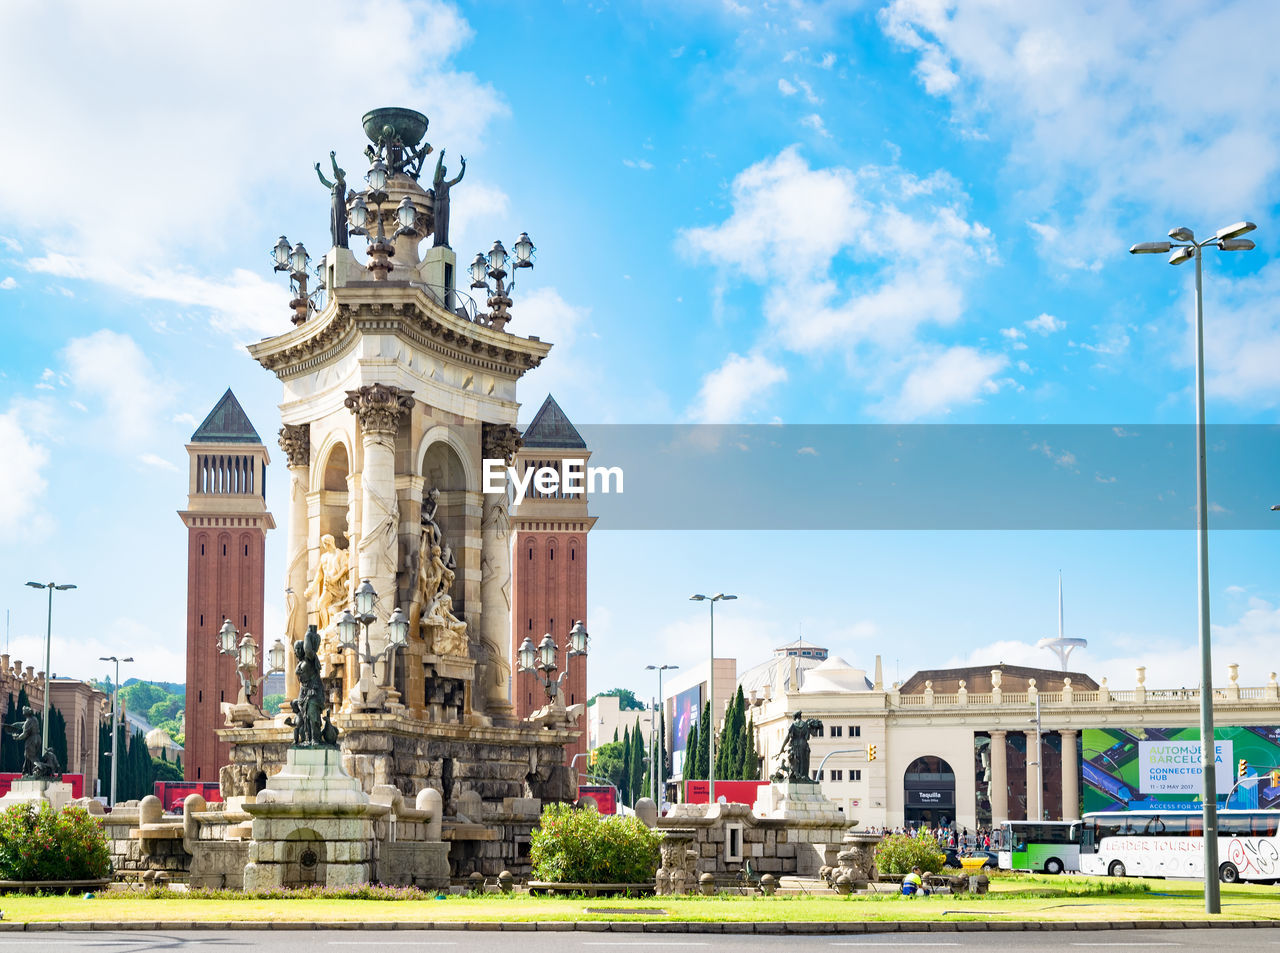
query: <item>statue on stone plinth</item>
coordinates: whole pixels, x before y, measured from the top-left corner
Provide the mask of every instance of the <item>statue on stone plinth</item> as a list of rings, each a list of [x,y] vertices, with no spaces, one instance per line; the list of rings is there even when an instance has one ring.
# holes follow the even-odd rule
[[[328,533],[321,537],[321,554],[316,576],[306,590],[305,596],[312,604],[317,615],[317,627],[322,631],[327,630],[334,617],[349,600],[349,551],[337,549],[335,538]]]
[[[24,758],[22,772],[23,777],[41,777],[42,759],[42,729],[40,717],[30,706],[25,706],[22,711],[22,722],[4,726],[15,740],[23,742],[23,752]]]
[[[294,747],[332,746],[336,744],[337,734],[329,719],[326,688],[320,674],[320,661],[318,655],[320,637],[316,625],[310,625],[304,639],[294,642],[294,652],[298,660],[295,670],[299,686],[298,698],[292,703],[294,717],[287,720],[294,728]]]
[[[779,757],[783,758],[782,764],[773,777],[775,781],[798,782],[811,782],[810,769],[810,737],[823,727],[819,719],[804,719],[801,712],[796,711],[792,723],[788,728]]]
[[[348,247],[348,233],[347,196],[345,173],[336,162],[336,153],[331,150],[330,155],[335,181],[331,183],[324,175],[318,162],[314,166],[321,183],[331,191],[331,219],[330,224],[333,247]]]
[[[434,628],[435,632],[432,649],[435,654],[466,657],[468,653],[467,623],[456,618],[453,613],[451,597],[447,590],[442,589],[429,606],[423,620],[423,625]]]
[[[452,181],[445,178],[447,172],[444,162],[445,150],[442,149],[439,155],[433,181],[434,201],[434,247],[449,247],[448,235],[450,211],[450,189],[461,181],[465,173],[465,157],[460,158],[460,171]]]

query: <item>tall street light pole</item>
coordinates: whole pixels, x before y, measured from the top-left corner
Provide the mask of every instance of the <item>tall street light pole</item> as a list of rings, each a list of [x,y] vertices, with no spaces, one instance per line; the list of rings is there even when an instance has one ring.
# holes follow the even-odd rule
[[[118,717],[119,667],[121,662],[131,663],[135,660],[131,657],[119,658],[115,656],[100,657],[101,660],[115,663],[115,672],[113,680],[111,732],[112,745],[111,756],[111,769],[109,799],[110,806],[114,807],[116,800],[118,768],[118,747],[117,743],[119,732]]]
[[[63,584],[29,582],[25,584],[31,588],[48,590],[48,601],[44,695],[42,725],[42,754],[49,749],[49,714],[51,687],[51,629],[52,595],[55,590],[62,591],[78,588],[73,584]]]
[[[710,666],[708,676],[708,708],[709,712],[708,741],[709,760],[708,765],[709,795],[709,804],[715,804],[715,748],[716,726],[716,709],[714,697],[714,606],[717,601],[738,599],[736,595],[720,593],[713,596],[695,594],[689,597],[691,601],[707,601],[710,609]]]
[[[664,802],[665,788],[663,753],[665,746],[665,701],[662,687],[663,671],[677,669],[678,665],[671,664],[653,665],[646,665],[646,670],[655,670],[658,674],[658,704],[661,715],[653,728],[652,735],[658,738],[656,746],[654,760],[656,767],[656,799],[659,815],[662,814]]]
[[[1171,241],[1137,243],[1130,248],[1132,254],[1171,253],[1168,262],[1176,266],[1194,258],[1195,276],[1197,515],[1199,630],[1201,665],[1200,721],[1201,747],[1205,910],[1212,914],[1220,913],[1216,768],[1216,747],[1214,735],[1208,560],[1207,491],[1204,379],[1202,252],[1205,247],[1212,245],[1223,251],[1246,251],[1255,248],[1253,241],[1239,238],[1257,228],[1252,222],[1243,221],[1220,229],[1210,238],[1198,243],[1192,231],[1184,226],[1169,231]]]

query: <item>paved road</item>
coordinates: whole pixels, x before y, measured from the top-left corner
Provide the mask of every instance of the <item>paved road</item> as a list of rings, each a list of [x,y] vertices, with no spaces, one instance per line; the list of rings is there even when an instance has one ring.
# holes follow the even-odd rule
[[[227,931],[9,934],[0,937],[0,953],[160,953],[167,950],[182,953],[266,953],[408,953],[414,949],[429,953],[686,953],[777,953],[780,947],[790,953],[836,953],[883,948],[891,953],[908,953],[913,947],[929,953],[987,953],[994,950],[1003,953],[1098,953],[1107,949],[1127,953],[1217,953],[1225,948],[1261,953],[1280,949],[1280,928],[1265,929],[1145,931],[1019,932],[853,936],[841,937],[676,935],[613,935],[594,933],[561,933],[311,931]]]

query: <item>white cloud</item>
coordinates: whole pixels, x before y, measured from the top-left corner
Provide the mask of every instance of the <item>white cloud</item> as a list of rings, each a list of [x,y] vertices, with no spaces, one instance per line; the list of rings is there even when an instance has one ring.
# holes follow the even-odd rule
[[[789,81],[784,78],[780,78],[777,85],[780,92],[785,96],[790,96],[795,95],[798,91],[797,87]]]
[[[800,121],[801,125],[811,129],[822,137],[829,138],[831,134],[825,127],[823,120],[819,114],[815,113],[803,117]]]
[[[1130,0],[1057,6],[1032,3],[958,3],[935,0],[891,0],[879,18],[886,34],[917,55],[916,73],[928,94],[948,98],[961,125],[980,124],[1007,137],[1011,168],[1024,172],[1037,200],[1065,235],[1088,235],[1091,247],[1124,248],[1135,239],[1118,236],[1114,222],[1134,219],[1133,208],[1144,209],[1143,220],[1161,224],[1172,215],[1226,222],[1241,218],[1241,210],[1267,206],[1280,166],[1280,64],[1269,45],[1280,28],[1280,6],[1247,2],[1181,5],[1176,16],[1152,17],[1147,5]],[[1231,75],[1230,83],[1182,83],[1174,64],[1194,64],[1199,74]],[[1097,262],[1082,258],[1058,259],[1063,247],[1046,242],[1041,249],[1068,267],[1093,267]]]
[[[654,168],[653,164],[647,160],[643,159],[623,159],[622,162],[625,167],[648,171]]]
[[[765,398],[774,387],[788,379],[786,370],[759,353],[743,356],[731,352],[721,366],[705,376],[694,406],[690,411],[690,418],[701,423],[738,423]]]
[[[1014,327],[1000,329],[1000,334],[1010,341],[1016,341],[1025,337],[1025,333]]]
[[[103,329],[87,336],[70,340],[62,353],[72,389],[97,411],[107,434],[136,444],[150,436],[158,418],[170,401],[169,391],[158,378],[148,358],[129,335]]]
[[[913,419],[949,412],[952,407],[981,400],[981,394],[994,392],[997,388],[991,377],[1006,366],[1007,358],[1002,355],[986,354],[967,346],[956,346],[920,358],[903,381],[899,394],[880,408],[881,415],[894,419]]]
[[[1062,330],[1067,326],[1065,322],[1047,313],[1042,313],[1036,318],[1024,322],[1025,327],[1041,336],[1045,336]]]
[[[10,276],[6,276],[3,280],[0,280],[0,290],[12,290],[18,287],[18,283],[14,277]]]
[[[144,453],[139,456],[139,461],[150,467],[166,470],[173,472],[181,472],[179,468],[169,460],[152,453]]]
[[[732,213],[719,224],[683,231],[680,244],[689,256],[721,266],[724,282],[743,277],[765,287],[763,310],[770,329],[760,346],[779,347],[813,356],[842,351],[867,388],[884,396],[914,371],[935,364],[948,374],[946,388],[927,388],[919,376],[912,381],[912,394],[881,401],[880,412],[937,411],[937,398],[948,393],[958,402],[969,401],[976,392],[969,386],[988,369],[976,386],[980,389],[1005,360],[966,348],[949,353],[919,340],[925,325],[953,325],[964,314],[964,284],[975,264],[996,262],[990,230],[966,218],[966,199],[953,178],[943,171],[921,178],[895,167],[811,168],[794,145],[738,174],[731,186]]]
[[[23,427],[23,416],[17,411],[12,409],[0,416],[0,447],[4,448],[5,465],[0,468],[0,532],[7,536],[25,536],[31,529],[31,518],[47,486],[44,469],[50,459],[47,450],[34,441]]]
[[[473,35],[457,9],[438,0],[353,5],[334,0],[275,5],[228,0],[207,16],[193,16],[188,9],[151,2],[112,8],[87,0],[70,0],[57,8],[0,4],[0,37],[11,38],[0,61],[0,86],[26,92],[0,100],[0,128],[6,129],[6,148],[0,154],[0,225],[20,235],[41,235],[34,269],[109,285],[121,293],[214,310],[217,326],[237,334],[287,329],[287,291],[269,275],[225,270],[217,262],[227,255],[243,258],[242,237],[285,231],[316,251],[326,246],[325,196],[308,165],[335,148],[354,182],[363,168],[363,136],[357,124],[293,123],[288,106],[301,90],[323,90],[326,115],[356,118],[369,108],[368,64],[351,50],[378,50],[378,101],[431,105],[429,140],[464,154],[475,148],[488,121],[505,110],[492,88],[449,68],[449,60]],[[39,155],[43,179],[60,184],[38,197],[25,183],[29,155]],[[317,212],[305,221],[274,223],[279,212],[306,196]],[[278,39],[283,36],[308,55],[284,62]],[[176,262],[200,263],[176,274]],[[173,150],[155,148],[161,140],[179,145]],[[128,103],[127,121],[121,121],[120,103]]]

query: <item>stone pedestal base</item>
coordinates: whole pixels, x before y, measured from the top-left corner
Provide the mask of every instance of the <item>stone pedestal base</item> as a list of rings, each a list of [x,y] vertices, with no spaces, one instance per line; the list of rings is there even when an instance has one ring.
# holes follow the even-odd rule
[[[371,803],[357,782],[341,769],[341,752],[335,748],[291,749],[287,752],[285,769],[270,779],[268,787],[258,794],[257,803],[243,805],[252,818],[252,838],[248,846],[248,862],[244,870],[244,890],[261,891],[282,887],[362,885],[377,879],[378,842],[386,838],[388,805]]]
[[[72,789],[70,783],[44,778],[24,778],[13,780],[9,793],[0,798],[0,811],[13,804],[37,802],[47,802],[55,812],[59,811],[72,800]]]
[[[756,816],[837,824],[843,827],[851,826],[837,806],[823,795],[819,784],[810,782],[776,782],[760,788],[753,810]]]

